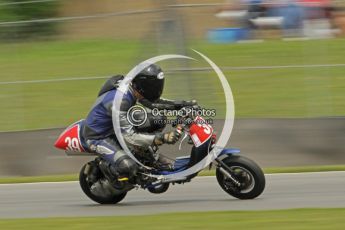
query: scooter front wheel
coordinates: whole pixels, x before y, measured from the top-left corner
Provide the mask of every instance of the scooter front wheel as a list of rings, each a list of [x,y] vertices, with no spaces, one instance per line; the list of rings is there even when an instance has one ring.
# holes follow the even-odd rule
[[[164,183],[166,184],[162,184],[155,186],[148,187],[148,191],[154,194],[159,194],[163,193],[167,191],[169,187],[169,183]]]
[[[227,167],[231,169],[231,173],[225,168],[221,166],[217,168],[216,173],[217,181],[224,191],[233,196],[239,199],[253,199],[257,197],[264,191],[265,185],[265,177],[263,172],[259,166],[253,161],[245,157],[241,156],[229,156],[221,160]],[[223,170],[226,170],[234,179],[229,178]],[[240,183],[238,184],[234,183],[233,179]]]

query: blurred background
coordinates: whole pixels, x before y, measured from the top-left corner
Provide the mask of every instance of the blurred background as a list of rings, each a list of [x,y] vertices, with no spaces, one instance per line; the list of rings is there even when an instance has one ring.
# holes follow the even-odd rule
[[[76,172],[87,159],[66,157],[64,153],[53,148],[53,143],[64,127],[86,116],[97,95],[98,90],[109,76],[116,74],[126,74],[136,63],[156,55],[172,53],[189,55],[198,59],[192,49],[200,51],[216,63],[224,72],[232,88],[235,101],[236,120],[233,134],[228,146],[237,147],[264,167],[345,164],[345,81],[344,77],[345,63],[345,1],[317,0],[202,0],[143,0],[139,1],[101,0],[0,0],[0,176],[35,175]],[[203,107],[217,110],[216,130],[220,133],[225,113],[224,94],[216,75],[203,60],[192,61],[177,60],[160,63],[166,72],[167,79],[164,97],[174,99],[196,99]],[[177,148],[166,150],[173,155],[186,155],[177,152]]]

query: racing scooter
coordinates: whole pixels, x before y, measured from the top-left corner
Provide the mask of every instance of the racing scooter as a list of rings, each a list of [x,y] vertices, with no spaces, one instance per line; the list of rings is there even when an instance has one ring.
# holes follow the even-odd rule
[[[85,164],[80,171],[79,180],[80,185],[84,193],[92,200],[101,204],[115,204],[124,199],[127,193],[134,188],[142,188],[147,190],[152,193],[162,193],[168,190],[170,184],[182,184],[190,181],[197,176],[200,171],[215,164],[216,170],[216,179],[223,190],[230,195],[239,199],[253,199],[259,196],[263,191],[265,187],[265,177],[261,168],[252,160],[240,155],[240,150],[235,148],[217,149],[216,142],[216,137],[212,126],[205,121],[201,116],[190,116],[177,117],[175,123],[190,141],[193,146],[189,156],[181,157],[177,157],[174,162],[172,169],[168,170],[163,170],[157,166],[158,150],[156,146],[149,147],[145,152],[139,152],[133,154],[139,163],[138,170],[134,178],[114,178],[104,168],[105,162],[102,158],[98,156],[92,161]],[[97,155],[89,150],[80,133],[84,123],[84,119],[71,125],[60,135],[54,146],[65,151],[67,155]],[[205,159],[214,156],[213,162],[208,164]]]

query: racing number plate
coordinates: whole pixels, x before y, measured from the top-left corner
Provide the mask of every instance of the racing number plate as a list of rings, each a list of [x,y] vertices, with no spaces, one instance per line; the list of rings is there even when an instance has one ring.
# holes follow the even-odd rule
[[[202,117],[198,116],[194,119],[194,120],[189,130],[190,136],[196,148],[197,147],[198,147],[205,143],[206,141],[210,139],[213,133],[213,127],[206,122]]]
[[[83,147],[82,146],[79,135],[79,131],[80,127],[78,123],[69,127],[62,133],[58,139],[55,144],[55,147],[66,150],[66,151],[83,152],[85,151]]]

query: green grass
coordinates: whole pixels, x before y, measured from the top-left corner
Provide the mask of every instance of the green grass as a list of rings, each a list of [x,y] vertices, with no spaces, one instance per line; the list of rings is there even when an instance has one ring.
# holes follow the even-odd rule
[[[0,178],[0,184],[21,183],[45,182],[53,182],[74,181],[78,181],[78,174],[69,174],[67,175],[55,175],[43,176],[9,177]],[[345,165],[327,165],[325,166],[315,166],[293,167],[270,168],[264,168],[264,172],[267,174],[280,173],[292,173],[315,172],[338,171],[345,171]],[[199,176],[215,176],[215,170],[205,170],[201,172],[200,171]]]
[[[344,116],[345,86],[344,75],[345,67],[301,68],[239,70],[225,71],[228,80],[231,85],[235,99],[236,117],[253,118],[261,117],[270,118],[287,118],[338,116]],[[0,44],[0,82],[24,80],[100,76],[106,76],[118,73],[125,73],[138,62],[154,55],[142,52],[145,48],[139,42],[129,41],[103,40],[89,40],[87,41],[58,41],[4,44]],[[18,130],[65,126],[77,120],[85,117],[96,96],[98,89],[105,80],[70,81],[47,83],[0,85],[0,131]],[[204,42],[194,42],[190,47],[202,52],[214,61],[218,66],[255,66],[278,65],[329,64],[344,63],[345,49],[345,39],[335,39],[332,40],[298,41],[292,42],[272,41],[256,44],[212,44]],[[214,73],[181,73],[172,75],[167,74],[167,82],[164,96],[173,99],[196,98],[202,106],[216,109],[218,118],[224,117],[224,96],[219,83]],[[191,66],[207,66],[207,64],[191,51],[190,55],[200,60],[191,64]],[[161,64],[166,67],[168,61]]]
[[[78,175],[76,174],[67,174],[63,175],[59,175],[39,176],[34,176],[14,177],[6,177],[0,178],[0,184],[4,184],[21,183],[26,183],[45,182],[59,182],[70,181],[74,181],[78,180]]]
[[[271,168],[268,168],[264,169],[264,172],[269,174],[280,173],[291,173],[310,172],[318,172],[337,171],[345,171],[345,165],[321,165],[323,166],[318,166],[292,167]]]
[[[131,216],[91,217],[53,218],[0,220],[0,225],[1,229],[33,229],[37,230],[44,229],[71,229],[75,230],[82,229],[129,229],[152,230],[193,229],[204,230],[215,229],[219,230],[238,229],[254,229],[258,230],[263,229],[267,230],[272,229],[290,230],[295,229],[309,229],[314,230],[321,229],[340,230],[345,228],[345,220],[344,222],[345,209],[340,208],[338,209],[297,209],[285,210],[263,211],[240,211],[206,212],[175,213],[140,216]]]

